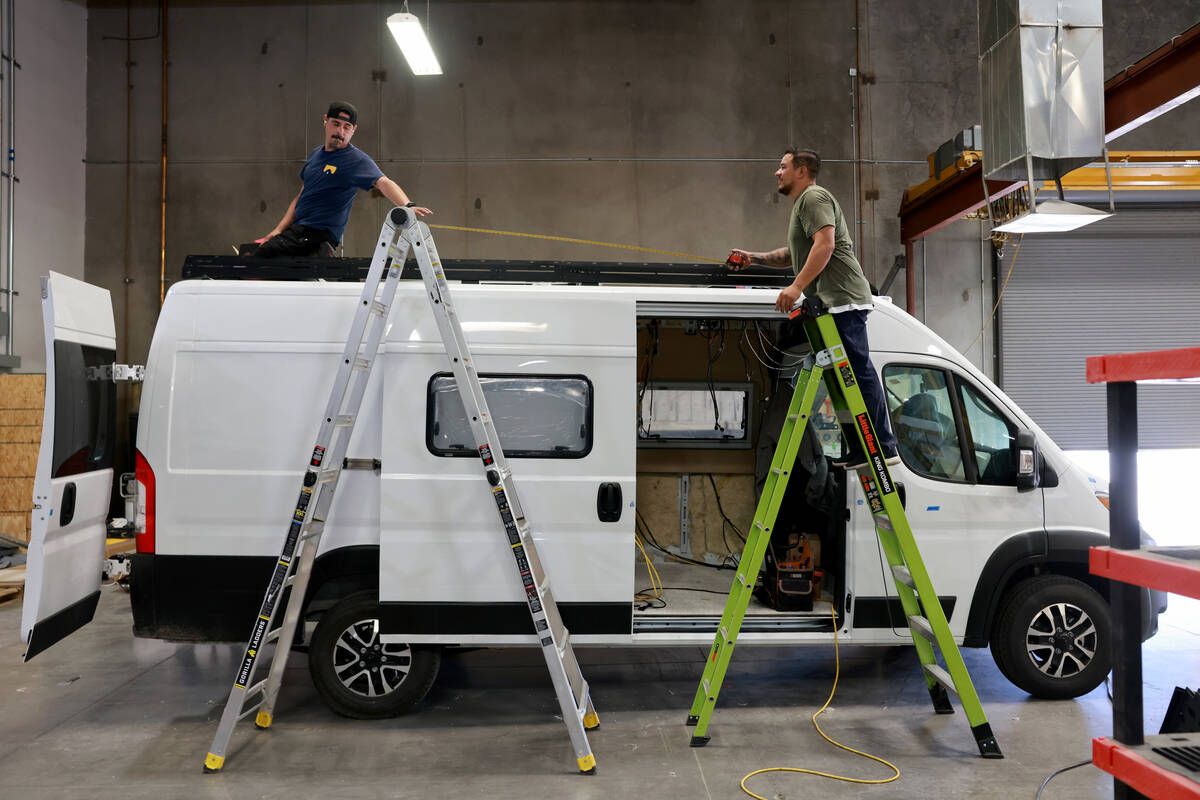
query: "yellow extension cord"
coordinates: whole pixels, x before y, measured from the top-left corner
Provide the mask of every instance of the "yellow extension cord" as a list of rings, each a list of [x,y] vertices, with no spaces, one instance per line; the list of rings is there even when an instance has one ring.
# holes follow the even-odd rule
[[[759,800],[768,799],[753,792],[746,787],[746,782],[754,776],[769,772],[794,772],[814,775],[831,779],[860,784],[885,784],[897,780],[900,775],[899,769],[893,764],[877,756],[857,750],[836,741],[822,731],[816,718],[827,709],[835,694],[840,673],[840,655],[838,645],[836,625],[836,614],[831,604],[831,614],[834,619],[835,677],[829,697],[821,708],[812,715],[811,720],[818,733],[828,742],[841,749],[883,764],[894,771],[894,775],[885,779],[862,779],[838,775],[805,768],[785,767],[776,767],[760,769],[745,775],[740,784],[741,789],[748,795]]]
[[[645,247],[559,236],[526,233],[496,230],[461,226],[425,223],[432,229],[437,229],[508,236],[607,247],[659,254],[693,260],[699,262],[709,262],[719,264],[725,263],[724,259],[719,259],[672,251]]]

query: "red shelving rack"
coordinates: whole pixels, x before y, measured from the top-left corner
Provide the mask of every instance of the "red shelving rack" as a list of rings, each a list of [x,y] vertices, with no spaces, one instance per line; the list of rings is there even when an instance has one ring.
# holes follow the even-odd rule
[[[1145,797],[1155,800],[1200,800],[1200,733],[1144,735],[1139,625],[1140,603],[1136,587],[1142,586],[1200,598],[1200,547],[1141,547],[1136,495],[1137,413],[1136,388],[1138,381],[1169,382],[1192,382],[1200,377],[1200,347],[1099,356],[1087,358],[1087,381],[1108,383],[1108,435],[1110,459],[1110,546],[1091,548],[1090,572],[1112,580],[1110,596],[1113,638],[1113,737],[1093,739],[1093,764],[1114,776],[1114,797],[1123,800]]]

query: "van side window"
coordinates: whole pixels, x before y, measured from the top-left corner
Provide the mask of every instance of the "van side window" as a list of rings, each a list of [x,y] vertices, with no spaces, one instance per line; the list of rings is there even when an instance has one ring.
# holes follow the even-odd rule
[[[971,454],[975,460],[979,483],[991,485],[1016,485],[1016,427],[998,412],[995,408],[979,391],[969,384],[960,380],[961,399]]]
[[[942,370],[912,365],[888,365],[883,369],[884,385],[900,456],[906,465],[916,473],[937,479],[963,482],[967,481],[947,376]]]
[[[52,476],[56,478],[111,468],[113,464],[113,445],[115,437],[116,405],[116,387],[110,376],[106,380],[98,368],[112,364],[115,358],[114,351],[56,339],[54,343],[54,432]]]
[[[511,458],[583,458],[591,451],[593,440],[593,386],[585,376],[558,376],[481,374],[480,379],[505,455]],[[453,374],[439,372],[431,378],[428,385],[426,441],[428,449],[435,455],[448,457],[477,456],[475,442]]]

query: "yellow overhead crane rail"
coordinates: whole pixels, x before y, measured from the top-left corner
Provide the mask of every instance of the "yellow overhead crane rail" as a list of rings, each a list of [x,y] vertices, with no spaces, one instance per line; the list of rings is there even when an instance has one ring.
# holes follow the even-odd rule
[[[1150,151],[1110,151],[1109,156],[1114,191],[1130,190],[1200,191],[1200,151]],[[935,153],[928,156],[930,178],[908,189],[908,197],[910,201],[929,192],[982,159],[982,152],[978,150],[964,150],[958,154],[954,163],[943,168],[940,173],[935,172]],[[1088,191],[1108,191],[1103,160],[1070,171],[1063,179],[1063,190]],[[1038,188],[1056,189],[1056,182],[1051,180],[1042,183]]]

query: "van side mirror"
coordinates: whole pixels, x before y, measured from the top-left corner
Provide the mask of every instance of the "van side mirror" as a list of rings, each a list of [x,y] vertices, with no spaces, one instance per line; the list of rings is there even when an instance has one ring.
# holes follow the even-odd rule
[[[1017,485],[1018,491],[1023,492],[1031,491],[1039,487],[1041,476],[1041,459],[1036,436],[1032,431],[1022,430],[1017,433],[1016,440],[1017,474]]]

